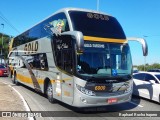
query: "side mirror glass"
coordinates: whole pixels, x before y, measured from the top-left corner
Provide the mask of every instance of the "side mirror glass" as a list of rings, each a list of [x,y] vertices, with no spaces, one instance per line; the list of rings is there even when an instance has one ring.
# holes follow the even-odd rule
[[[82,32],[76,31],[67,31],[69,32],[65,32],[61,33],[61,36],[67,35],[71,35],[74,40],[75,38],[76,42],[77,52],[79,53],[83,53],[84,49],[84,41]]]

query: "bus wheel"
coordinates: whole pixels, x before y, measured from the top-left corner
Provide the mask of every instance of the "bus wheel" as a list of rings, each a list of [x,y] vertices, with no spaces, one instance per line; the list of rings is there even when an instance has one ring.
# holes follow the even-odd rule
[[[55,99],[53,97],[53,88],[51,82],[49,81],[47,88],[47,95],[49,102],[53,103],[54,101],[55,103]]]
[[[12,80],[13,78],[12,83],[13,83],[17,85],[19,85],[19,81],[18,83],[17,79],[16,75],[17,77],[16,73],[14,74]]]

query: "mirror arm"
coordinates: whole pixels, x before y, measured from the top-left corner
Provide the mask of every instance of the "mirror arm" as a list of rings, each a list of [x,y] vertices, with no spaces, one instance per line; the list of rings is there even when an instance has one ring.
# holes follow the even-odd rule
[[[148,46],[146,40],[142,38],[132,37],[128,37],[127,40],[130,41],[136,41],[140,43],[141,43],[143,52],[143,56],[147,56],[148,54]]]

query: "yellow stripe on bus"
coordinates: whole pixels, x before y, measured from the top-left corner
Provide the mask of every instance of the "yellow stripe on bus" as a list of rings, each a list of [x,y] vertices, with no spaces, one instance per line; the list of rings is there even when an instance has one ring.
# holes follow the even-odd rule
[[[84,40],[88,41],[92,41],[103,42],[107,42],[120,43],[127,43],[127,40],[125,39],[118,39],[108,38],[94,37],[88,36],[84,36]]]
[[[26,83],[31,84],[33,83],[32,79],[29,77],[23,76],[25,75],[17,74],[17,79],[21,81],[22,82]],[[44,80],[42,79],[36,79],[38,80],[38,84],[44,84]],[[56,80],[51,80],[51,83],[54,83],[55,81]]]

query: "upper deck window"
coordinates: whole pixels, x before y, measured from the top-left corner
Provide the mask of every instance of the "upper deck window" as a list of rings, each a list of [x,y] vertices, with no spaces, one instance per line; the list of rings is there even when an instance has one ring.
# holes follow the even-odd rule
[[[53,32],[48,31],[53,28],[54,34],[61,33],[67,31],[69,31],[69,27],[67,19],[65,13],[59,13],[57,14],[56,14],[50,17],[42,22],[41,22],[30,29],[26,31],[18,36],[14,38],[13,47],[17,47],[18,46],[32,41],[37,40],[44,37],[49,36],[53,34]],[[45,28],[49,27],[48,28],[48,29]]]
[[[102,14],[86,12],[76,11],[69,11],[69,12],[71,19],[74,31],[75,30],[80,31],[85,35],[89,36],[104,37],[109,38],[122,39],[126,39],[126,37],[122,28],[118,21],[113,17]]]

